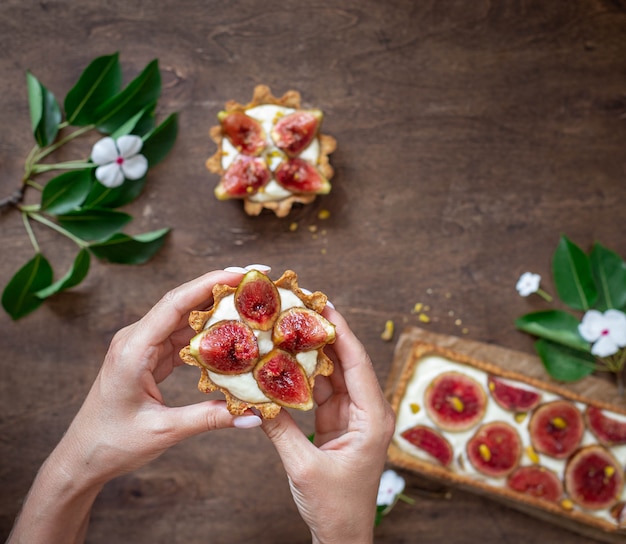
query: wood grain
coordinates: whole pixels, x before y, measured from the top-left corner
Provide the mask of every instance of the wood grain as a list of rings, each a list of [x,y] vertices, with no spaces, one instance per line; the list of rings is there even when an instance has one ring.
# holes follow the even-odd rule
[[[136,218],[127,231],[133,233],[169,225],[174,230],[160,254],[149,265],[134,267],[94,264],[86,281],[18,323],[0,314],[0,536],[6,536],[37,468],[64,431],[91,384],[114,332],[144,314],[167,290],[207,270],[257,262],[271,264],[277,277],[287,267],[297,271],[302,286],[325,291],[369,349],[381,382],[386,382],[395,343],[380,340],[385,321],[393,318],[397,329],[422,323],[411,310],[418,301],[429,305],[430,331],[466,337],[532,353],[532,339],[514,330],[513,320],[527,311],[546,307],[539,299],[521,299],[513,288],[520,273],[530,270],[543,274],[545,288],[553,293],[549,260],[562,232],[586,249],[596,240],[626,256],[624,228],[626,113],[626,3],[620,0],[415,1],[407,0],[232,1],[166,0],[151,2],[42,0],[37,2],[5,0],[0,5],[0,196],[16,190],[32,142],[24,73],[28,68],[59,97],[63,97],[92,58],[119,50],[126,82],[154,58],[159,58],[164,85],[158,115],[180,112],[180,134],[172,154],[151,173],[144,194],[126,210]],[[120,542],[308,542],[308,531],[294,508],[280,461],[260,432],[228,432],[196,438],[176,447],[148,467],[110,483],[97,501],[88,538],[89,543]],[[247,101],[258,83],[268,84],[276,95],[294,88],[302,93],[303,103],[325,110],[324,131],[338,139],[338,149],[330,158],[336,172],[331,193],[279,220],[270,213],[247,218],[238,202],[217,202],[211,194],[218,178],[205,170],[204,161],[216,150],[207,133],[226,100]],[[407,493],[419,495],[417,506],[398,505],[376,530],[377,542],[516,542],[594,542],[474,495],[456,492],[451,500],[437,500],[419,490],[427,484],[411,476]],[[3,285],[33,253],[18,213],[0,215],[0,279]],[[181,368],[163,388],[169,403],[180,404],[204,398],[197,390],[194,369]],[[41,245],[60,276],[71,261],[75,249],[53,233],[36,230]],[[311,414],[297,415],[305,431],[312,428]],[[316,219],[321,208],[332,212],[326,221]],[[78,153],[88,155],[90,141]]]

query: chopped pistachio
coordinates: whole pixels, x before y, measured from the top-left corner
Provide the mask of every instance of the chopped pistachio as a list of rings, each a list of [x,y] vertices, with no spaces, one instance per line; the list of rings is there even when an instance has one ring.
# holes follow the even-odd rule
[[[384,330],[381,335],[381,339],[386,340],[384,341],[389,341],[392,339],[394,331],[394,322],[391,320],[387,320],[385,324],[385,326]]]

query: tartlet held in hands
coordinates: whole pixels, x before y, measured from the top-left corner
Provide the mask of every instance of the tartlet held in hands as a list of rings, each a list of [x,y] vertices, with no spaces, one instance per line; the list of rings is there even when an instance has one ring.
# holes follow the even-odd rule
[[[219,174],[221,178],[215,189],[215,195],[220,200],[243,199],[245,212],[249,215],[259,215],[264,208],[272,210],[279,218],[288,215],[294,203],[307,204],[313,202],[318,194],[328,194],[331,189],[330,180],[334,173],[327,156],[336,149],[336,141],[333,137],[319,133],[324,113],[318,109],[301,109],[301,95],[296,91],[289,91],[279,98],[275,97],[267,86],[261,85],[255,87],[252,101],[246,105],[230,100],[218,115],[220,124],[211,128],[210,135],[218,147],[216,153],[206,161],[206,166],[211,172]]]
[[[225,394],[228,410],[235,415],[240,415],[250,408],[257,409],[263,418],[272,419],[284,406],[307,411],[313,407],[312,391],[316,375],[329,376],[333,370],[333,363],[323,351],[324,346],[335,341],[335,326],[321,315],[327,301],[327,296],[320,292],[307,293],[298,287],[297,275],[289,269],[275,282],[262,272],[252,270],[247,272],[237,287],[219,284],[213,288],[214,304],[209,311],[192,311],[188,321],[197,334],[191,339],[190,344],[181,350],[180,357],[185,363],[202,369],[198,389],[206,393],[218,390]]]

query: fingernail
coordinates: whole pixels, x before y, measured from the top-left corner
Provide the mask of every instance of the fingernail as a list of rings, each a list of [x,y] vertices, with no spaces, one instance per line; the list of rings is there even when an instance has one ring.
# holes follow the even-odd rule
[[[335,309],[335,307],[333,303],[329,300],[326,301],[326,305],[327,305],[333,309]]]
[[[246,268],[233,266],[232,267],[228,267],[224,269],[225,272],[229,272],[245,274],[248,270],[244,269]]]
[[[245,416],[239,416],[234,419],[233,422],[234,427],[241,429],[245,429],[252,428],[260,426],[262,422],[261,418],[255,415],[249,415]]]
[[[246,271],[253,270],[253,269],[263,273],[268,273],[271,269],[271,267],[266,265],[260,264],[253,264],[245,266]]]

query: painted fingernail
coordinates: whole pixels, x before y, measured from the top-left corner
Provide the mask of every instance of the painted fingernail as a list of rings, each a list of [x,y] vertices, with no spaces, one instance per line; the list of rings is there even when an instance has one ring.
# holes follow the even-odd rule
[[[329,300],[326,301],[326,305],[327,305],[333,309],[335,309],[335,307],[333,303]]]
[[[242,429],[247,429],[256,427],[261,426],[262,422],[261,418],[255,415],[248,415],[246,416],[240,416],[236,417],[233,421],[233,425],[237,428]]]
[[[247,268],[232,266],[224,269],[225,272],[229,272],[245,274],[248,270],[245,269]]]
[[[266,265],[260,264],[250,264],[252,265],[248,265],[244,268],[248,271],[251,270],[256,270],[260,272],[265,273],[269,272],[271,269],[271,267]]]

